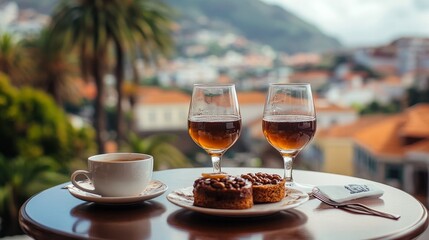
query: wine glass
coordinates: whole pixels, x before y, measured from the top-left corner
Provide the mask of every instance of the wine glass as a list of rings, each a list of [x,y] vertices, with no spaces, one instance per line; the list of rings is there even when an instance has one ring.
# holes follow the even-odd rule
[[[221,161],[222,155],[238,140],[241,130],[241,117],[236,93],[234,84],[195,84],[193,90],[188,117],[188,128],[189,134],[195,143],[206,151],[211,157],[214,173],[221,173]]]
[[[267,140],[275,149],[279,151],[284,161],[284,177],[286,180],[286,185],[311,191],[310,187],[295,183],[292,176],[293,160],[304,147],[311,141],[315,134],[316,130],[316,116],[310,84],[270,84],[267,97],[264,108],[262,127],[264,135]]]

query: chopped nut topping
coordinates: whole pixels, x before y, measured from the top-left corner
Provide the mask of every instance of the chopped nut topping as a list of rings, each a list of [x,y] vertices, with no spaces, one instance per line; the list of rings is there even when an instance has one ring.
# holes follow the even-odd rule
[[[236,189],[238,190],[242,188],[251,184],[249,181],[243,178],[239,177],[229,176],[228,175],[225,177],[215,178],[212,176],[206,178],[202,177],[196,180],[195,181],[193,186],[194,188],[201,187],[211,187],[215,189],[221,190],[222,189]]]
[[[256,186],[262,185],[273,184],[273,185],[277,184],[282,181],[282,177],[279,176],[281,175],[275,174],[271,174],[259,172],[255,174],[253,173],[242,174],[241,177],[250,181]]]

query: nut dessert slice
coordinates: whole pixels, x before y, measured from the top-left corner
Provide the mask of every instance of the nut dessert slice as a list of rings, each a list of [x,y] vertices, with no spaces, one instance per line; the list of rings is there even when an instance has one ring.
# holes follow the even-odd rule
[[[278,202],[282,200],[285,196],[286,192],[285,181],[280,175],[276,174],[271,174],[259,172],[257,173],[252,173],[242,174],[241,177],[248,180],[252,182],[253,186],[253,199],[254,203],[269,203]]]
[[[223,175],[206,175],[195,180],[193,187],[194,205],[202,207],[222,209],[247,209],[253,207],[252,183],[249,181],[240,177],[231,176],[221,174]]]

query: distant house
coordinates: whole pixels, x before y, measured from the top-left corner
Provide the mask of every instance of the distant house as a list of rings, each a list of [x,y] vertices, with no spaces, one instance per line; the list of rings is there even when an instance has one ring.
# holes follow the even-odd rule
[[[409,108],[402,113],[384,117],[369,124],[354,135],[355,144],[354,149],[354,161],[355,175],[361,177],[368,178],[397,187],[401,188],[411,193],[416,194],[422,193],[427,194],[428,185],[429,147],[429,104],[419,104]]]
[[[242,108],[247,113],[253,113],[247,116],[253,116],[250,122],[246,122],[247,132],[247,136],[253,140],[251,143],[251,151],[262,155],[265,166],[274,167],[281,167],[282,164],[279,153],[268,144],[262,132],[262,122],[263,106],[265,101],[264,94],[258,93],[260,97],[256,97],[256,93],[251,94],[247,93],[248,102]],[[301,156],[303,156],[302,160],[307,162],[311,166],[313,170],[319,170],[321,166],[317,166],[319,159],[312,159],[310,152],[319,149],[313,149],[313,147],[319,148],[317,139],[320,131],[322,132],[334,125],[345,125],[356,121],[358,117],[357,111],[351,108],[338,106],[328,102],[324,99],[320,98],[315,98],[315,103],[317,119],[317,127],[315,143],[312,142],[309,146],[305,148]],[[260,107],[255,107],[259,101]],[[239,101],[240,99],[240,95],[243,93],[239,93]],[[345,161],[353,162],[350,160],[346,160]],[[261,110],[254,111],[259,108]]]
[[[322,171],[327,172],[352,176],[357,175],[357,171],[354,166],[354,156],[355,146],[354,135],[370,125],[376,123],[386,116],[380,115],[371,115],[362,117],[352,122],[340,124],[335,124],[323,129],[318,129],[316,136],[314,145],[318,148],[322,157]]]
[[[316,137],[313,144],[318,150],[321,155],[322,163],[320,167],[322,171],[348,175],[352,175],[352,171],[351,167],[352,163],[352,141],[350,140],[351,134],[355,128],[351,127],[358,119],[358,112],[352,108],[339,106],[328,102],[327,100],[319,98],[315,100],[317,120],[317,130]]]
[[[392,42],[388,45],[372,48],[365,48],[359,49],[354,52],[354,60],[359,63],[367,66],[386,75],[396,75],[403,76],[409,74],[413,74],[415,83],[412,83],[418,87],[422,85],[429,88],[429,38],[407,37],[403,37]]]
[[[429,164],[429,104],[418,104],[398,114],[390,115],[371,115],[362,117],[352,123],[335,125],[325,129],[318,130],[314,144],[320,151],[322,158],[322,171],[340,174],[351,175],[384,183],[404,190],[421,198],[426,198],[429,206],[429,186],[428,182]]]
[[[338,104],[334,104],[330,102],[323,98],[315,98],[315,104],[317,119],[317,128],[322,129],[327,128],[333,125],[339,125],[351,123],[358,119],[358,114],[356,110],[350,107],[344,106]]]
[[[331,73],[329,71],[315,70],[314,71],[296,72],[292,73],[289,77],[289,82],[292,83],[310,83],[311,86],[313,90],[317,90],[318,89],[324,85],[327,84],[330,78]]]
[[[248,125],[252,122],[256,120],[261,120],[263,115],[263,111],[265,102],[266,95],[265,92],[249,91],[247,92],[238,92],[237,95],[238,101],[240,105],[240,109],[242,117],[242,121],[244,127]]]
[[[407,87],[407,77],[399,77],[395,75],[389,75],[375,81],[364,83],[360,77],[356,77],[352,80],[341,85],[337,85],[333,86],[326,92],[325,97],[330,101],[342,106],[354,106],[352,105],[363,106],[367,105],[373,102],[377,102],[382,104],[386,104],[390,103],[394,100],[403,100],[405,96]]]
[[[4,31],[11,33],[19,38],[31,37],[39,34],[43,27],[47,26],[51,19],[50,16],[38,13],[38,12],[31,9],[25,9],[23,10],[19,9],[18,4],[12,1],[8,3],[2,4],[0,2],[0,14],[1,18],[0,23],[0,32]]]
[[[191,96],[188,94],[178,90],[167,90],[156,87],[149,87],[147,86],[139,88],[138,92],[139,100],[136,110],[137,128],[141,131],[170,130],[183,130],[187,131],[187,120],[189,107]],[[265,99],[265,93],[254,91],[249,92],[238,92],[237,95],[242,118],[243,127],[248,125],[248,124],[256,119],[262,119],[263,110]]]
[[[218,79],[219,75],[217,68],[210,66],[205,63],[181,60],[177,60],[176,63],[159,71],[157,75],[159,82],[162,86],[172,86],[184,88],[192,88],[193,83],[207,83],[214,82]]]
[[[316,53],[296,53],[298,54],[289,55],[285,55],[281,57],[282,62],[286,65],[288,66],[299,67],[309,65],[317,65],[321,63],[322,59],[321,55]]]
[[[149,131],[147,132],[158,131],[187,130],[187,118],[190,100],[190,96],[183,92],[175,90],[165,90],[161,88],[145,86],[138,89],[138,93],[137,94],[139,98],[135,111],[137,129],[140,131]]]

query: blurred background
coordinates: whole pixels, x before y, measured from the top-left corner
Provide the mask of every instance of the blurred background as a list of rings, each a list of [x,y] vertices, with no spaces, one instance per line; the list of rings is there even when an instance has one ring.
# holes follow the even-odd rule
[[[95,153],[126,151],[142,152],[154,155],[156,171],[170,168],[211,166],[210,157],[192,141],[187,132],[187,116],[193,83],[212,82],[235,83],[242,115],[243,127],[239,141],[223,156],[222,167],[283,167],[281,156],[266,141],[261,131],[263,105],[268,84],[275,82],[310,82],[314,94],[318,126],[316,136],[295,161],[295,168],[356,176],[381,182],[408,191],[428,206],[429,121],[429,2],[422,0],[395,0],[391,1],[357,0],[334,1],[330,0],[237,0],[180,0],[128,0],[62,0],[0,0],[0,237],[22,234],[17,221],[19,207],[31,196],[52,186],[68,181],[71,172],[79,168],[86,168],[86,158]]]

